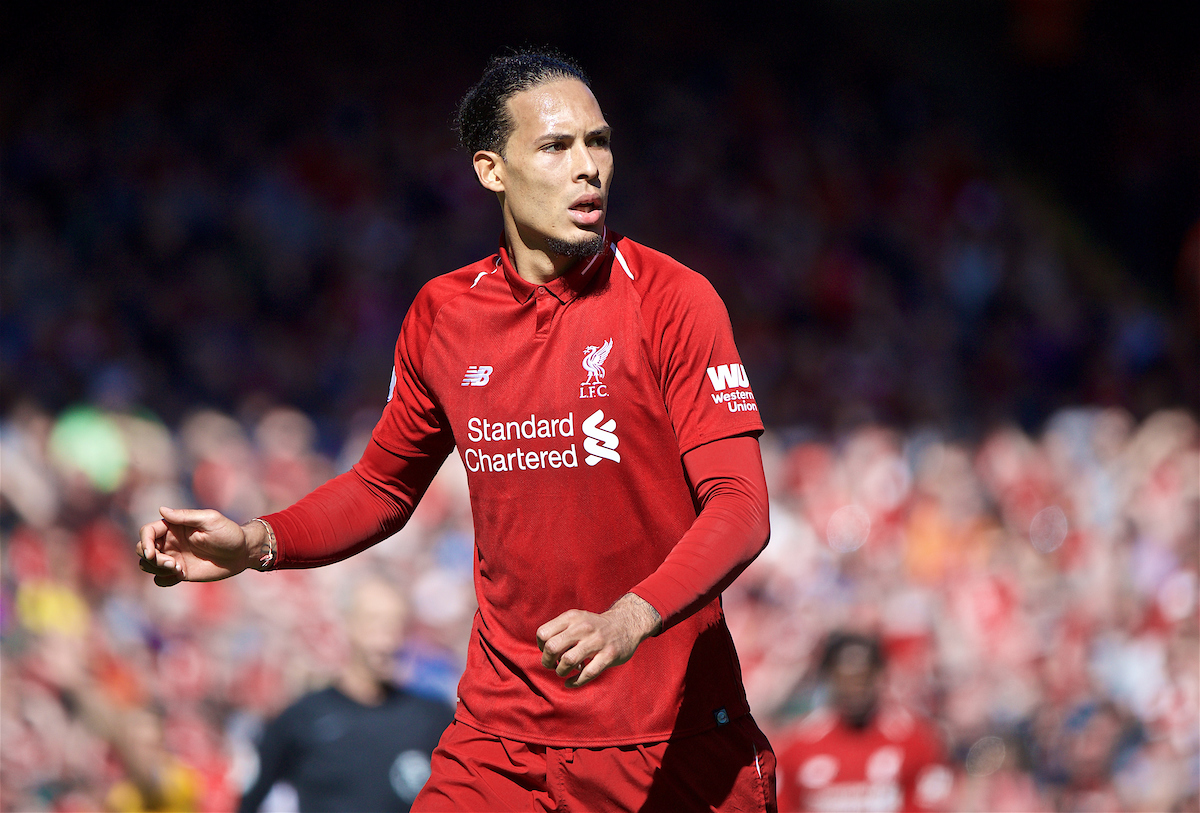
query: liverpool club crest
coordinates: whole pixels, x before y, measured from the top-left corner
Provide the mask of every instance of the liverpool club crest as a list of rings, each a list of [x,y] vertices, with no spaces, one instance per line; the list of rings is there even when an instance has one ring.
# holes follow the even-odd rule
[[[584,351],[582,366],[586,374],[586,379],[580,386],[580,398],[607,397],[607,388],[603,382],[605,375],[604,363],[614,345],[611,337],[600,346],[589,345]]]

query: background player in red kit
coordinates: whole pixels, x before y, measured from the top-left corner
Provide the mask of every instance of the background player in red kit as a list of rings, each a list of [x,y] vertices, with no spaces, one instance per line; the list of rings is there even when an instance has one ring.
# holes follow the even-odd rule
[[[763,429],[723,305],[706,280],[673,260],[610,231],[605,224],[613,164],[610,129],[579,67],[557,56],[526,52],[495,59],[460,104],[457,124],[481,185],[498,195],[504,234],[497,254],[428,282],[409,309],[396,346],[394,378],[385,411],[359,464],[285,510],[239,526],[215,511],[162,509],[163,520],[143,527],[137,548],[144,567],[160,585],[224,578],[248,568],[310,567],[343,559],[390,535],[403,525],[446,456],[457,447],[468,473],[475,531],[475,583],[478,602],[454,724],[445,732],[415,810],[765,810],[774,809],[774,754],[751,717],[718,595],[767,544],[767,498],[757,437]]]
[[[930,724],[902,708],[884,703],[881,698],[885,656],[877,639],[861,635],[835,632],[827,641],[819,669],[829,692],[829,706],[812,712],[785,736],[778,753],[780,811],[859,811],[866,813],[943,810],[950,797],[953,781],[938,734]]]

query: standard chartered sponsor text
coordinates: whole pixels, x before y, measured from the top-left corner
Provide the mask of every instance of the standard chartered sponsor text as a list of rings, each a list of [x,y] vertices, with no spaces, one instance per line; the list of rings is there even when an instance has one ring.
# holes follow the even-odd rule
[[[493,452],[481,447],[463,449],[464,464],[470,472],[494,472],[525,471],[541,469],[578,468],[579,460],[575,444],[571,443],[569,447],[556,449],[526,450],[519,446],[512,450]],[[473,443],[493,443],[540,439],[573,438],[575,434],[574,412],[569,412],[564,418],[539,418],[534,412],[525,420],[493,421],[479,417],[469,418],[467,428],[467,439]]]

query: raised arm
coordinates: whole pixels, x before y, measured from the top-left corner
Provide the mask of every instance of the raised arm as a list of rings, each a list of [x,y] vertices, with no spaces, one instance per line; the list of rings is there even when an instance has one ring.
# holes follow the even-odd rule
[[[137,549],[142,569],[154,575],[157,585],[170,586],[183,581],[211,581],[227,578],[248,569],[299,568],[318,566],[344,559],[393,534],[403,526],[444,461],[448,448],[403,456],[387,451],[373,439],[355,468],[327,482],[289,508],[240,526],[215,510],[160,509],[163,519],[141,527]]]

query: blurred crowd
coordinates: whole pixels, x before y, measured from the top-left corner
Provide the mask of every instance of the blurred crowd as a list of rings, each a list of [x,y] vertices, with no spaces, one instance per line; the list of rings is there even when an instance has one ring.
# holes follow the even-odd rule
[[[1123,409],[1063,409],[1037,437],[1008,424],[969,444],[928,431],[901,432],[867,423],[837,439],[764,437],[774,533],[766,551],[724,594],[755,715],[769,732],[781,732],[821,701],[813,665],[830,630],[853,629],[881,635],[889,658],[888,695],[939,724],[959,775],[955,811],[1193,810],[1200,799],[1200,560],[1200,432],[1192,414],[1163,410],[1138,423]],[[316,451],[314,423],[295,408],[268,407],[249,422],[215,410],[196,411],[173,432],[150,415],[79,407],[55,415],[27,406],[6,417],[0,430],[6,524],[2,582],[3,700],[0,722],[0,804],[11,811],[121,809],[113,790],[145,761],[172,760],[187,765],[200,810],[230,810],[255,771],[253,740],[261,725],[304,691],[331,680],[347,651],[338,608],[365,574],[383,575],[400,586],[412,604],[411,625],[396,673],[415,690],[452,700],[474,611],[470,519],[464,470],[453,455],[405,529],[354,559],[318,570],[246,574],[227,582],[159,589],[138,568],[131,548],[136,526],[155,517],[158,504],[206,504],[240,520],[284,506],[355,460],[367,441],[366,421],[335,458]],[[136,750],[121,735],[136,724],[146,732]]]
[[[772,544],[724,595],[754,710],[768,731],[780,731],[822,700],[811,660],[832,628],[879,633],[890,657],[889,693],[940,724],[959,772],[955,810],[1195,810],[1200,803],[1200,647],[1198,643],[1200,226],[1165,248],[1117,255],[963,103],[964,94],[883,34],[808,27],[775,34],[800,44],[776,54],[697,23],[683,36],[664,21],[612,36],[632,47],[579,52],[615,132],[617,171],[610,226],[698,268],[723,295],[769,432],[764,441],[772,498]],[[264,720],[334,673],[346,650],[337,608],[364,571],[390,576],[412,602],[412,628],[397,671],[415,689],[452,700],[474,607],[466,479],[454,456],[404,531],[351,561],[318,570],[245,575],[227,583],[156,589],[131,554],[135,531],[164,505],[214,507],[241,521],[285,506],[357,459],[385,397],[392,349],[407,303],[425,280],[495,251],[500,225],[446,122],[497,41],[459,47],[450,36],[395,47],[405,15],[341,9],[335,38],[314,6],[298,5],[293,25],[194,13],[183,25],[151,14],[92,29],[86,12],[62,21],[56,49],[26,47],[4,71],[0,212],[0,808],[13,811],[127,809],[139,775],[167,770],[199,810],[230,810],[255,770],[252,740]],[[1095,133],[1131,210],[1195,167],[1196,75],[1169,87],[1146,78],[1112,45],[1090,58],[1120,74],[1127,90]],[[1137,258],[1167,256],[1166,268],[1142,266]],[[1159,204],[1196,206],[1194,192]]]
[[[180,30],[133,19],[112,34],[128,47],[113,47],[89,29],[65,38],[77,70],[29,61],[27,72],[10,74],[0,167],[5,187],[0,203],[0,412],[28,396],[54,412],[83,401],[119,409],[145,405],[173,426],[198,403],[233,412],[253,392],[312,415],[328,452],[356,411],[374,406],[387,385],[393,344],[406,306],[424,281],[495,251],[500,233],[494,202],[478,185],[448,123],[455,101],[477,74],[484,56],[427,63],[434,48],[395,50],[382,35],[344,21],[348,54],[332,52],[322,22],[275,30],[193,18]],[[647,30],[661,57],[581,51],[614,132],[617,173],[608,225],[691,265],[709,278],[726,301],[763,416],[769,424],[839,430],[866,419],[903,427],[927,422],[975,433],[1007,418],[1034,432],[1055,409],[1085,403],[1123,406],[1142,419],[1152,410],[1200,402],[1199,224],[1187,259],[1182,253],[1189,218],[1200,224],[1200,194],[1161,194],[1177,228],[1139,253],[1117,256],[1049,182],[1025,169],[997,128],[968,115],[967,97],[902,51],[891,54],[866,32],[837,35],[812,29],[801,48],[776,54],[671,46],[662,31]],[[1117,104],[1089,139],[1107,145],[1099,176],[1140,178],[1138,189],[1200,169],[1193,136],[1200,78],[1187,75],[1170,88],[1144,79],[1128,91],[1146,107],[1180,115],[1143,115]],[[1133,191],[1117,188],[1111,197],[1132,208]]]

